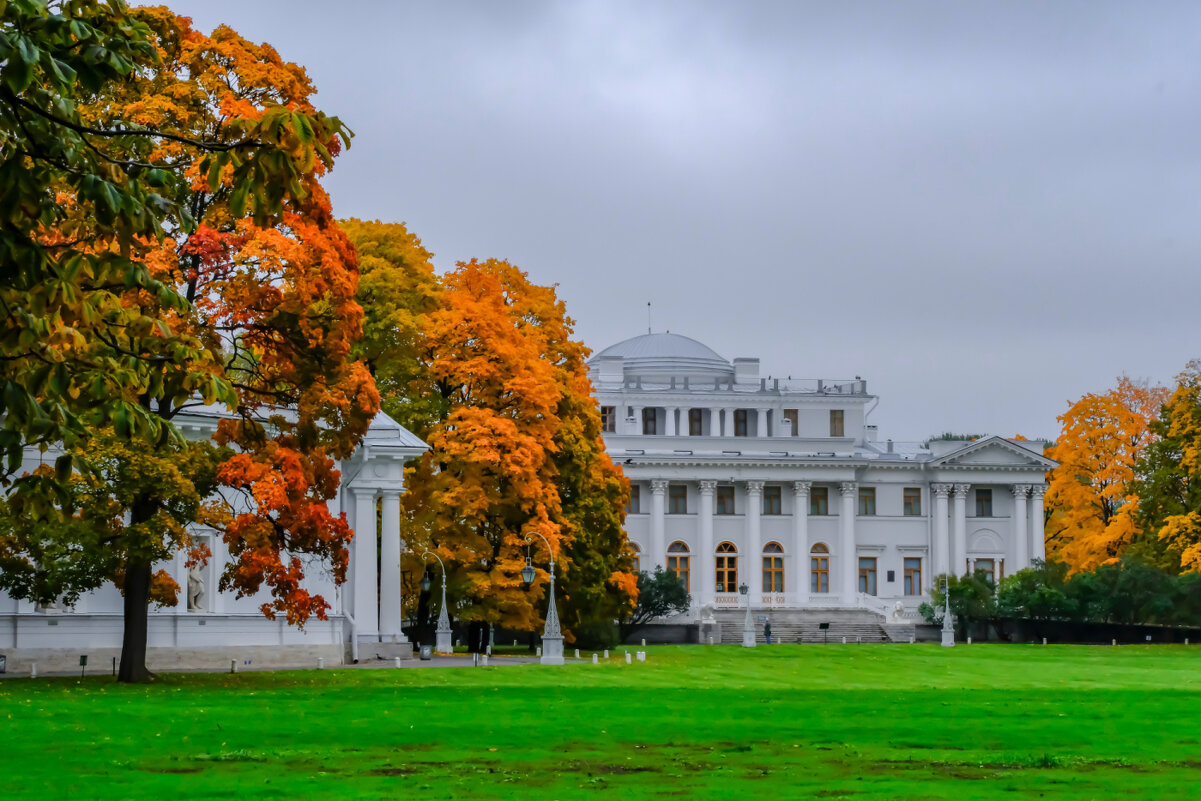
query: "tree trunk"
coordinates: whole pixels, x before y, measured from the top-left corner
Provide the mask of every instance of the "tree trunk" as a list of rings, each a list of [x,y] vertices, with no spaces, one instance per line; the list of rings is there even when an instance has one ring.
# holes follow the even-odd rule
[[[118,674],[118,681],[126,683],[142,683],[152,680],[153,674],[146,668],[146,659],[149,600],[150,596],[151,566],[148,562],[131,557],[126,562],[124,582],[124,627],[122,649]]]

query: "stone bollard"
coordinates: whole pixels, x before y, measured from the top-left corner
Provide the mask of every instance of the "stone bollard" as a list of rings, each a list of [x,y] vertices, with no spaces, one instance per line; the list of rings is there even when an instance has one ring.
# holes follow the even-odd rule
[[[972,639],[969,635],[966,639],[966,643],[967,645],[971,645],[972,643]]]
[[[513,646],[516,647],[518,646],[518,641],[519,640],[515,639],[513,641]]]
[[[640,662],[646,662],[646,651],[638,651],[637,654],[637,660]]]
[[[485,654],[490,656],[492,653],[492,648],[491,644],[487,645],[486,646]]]
[[[1112,645],[1115,646],[1117,645],[1117,642],[1115,637],[1113,640],[1112,638]]]
[[[842,637],[842,644],[845,645],[847,644],[847,637],[843,636],[845,637]]]
[[[579,659],[580,657],[580,652],[578,648],[577,647],[574,651],[574,658]]]
[[[480,665],[485,667],[488,666],[489,660],[489,654],[481,654],[480,657]]]
[[[322,657],[318,657],[317,662],[317,667],[320,671],[320,669],[324,669],[324,658]]]
[[[454,647],[456,647],[456,648],[460,646],[461,640],[459,639],[455,639],[454,643]]]
[[[711,634],[708,638],[708,645],[712,645],[714,644],[714,640],[712,635]]]
[[[399,657],[395,657],[394,660],[394,667],[399,668],[401,667],[401,658]]]
[[[230,671],[231,674],[237,673],[237,664],[236,660],[231,660],[231,664]]]
[[[599,662],[598,656],[595,652],[592,655],[592,664],[596,666]]]
[[[31,662],[30,669],[30,679],[37,678],[37,662]]]
[[[540,658],[542,655],[542,646],[537,646],[536,651],[536,656]]]
[[[1045,637],[1042,638],[1042,643],[1044,646],[1047,645],[1047,638]]]
[[[642,647],[646,647],[646,640],[647,639],[643,638],[641,640],[641,645]]]
[[[625,661],[627,665],[633,664],[632,663],[631,654],[627,651],[625,653]]]
[[[911,644],[915,644],[915,635],[910,634],[909,643]]]
[[[605,649],[603,653],[605,659],[609,659],[609,650]]]

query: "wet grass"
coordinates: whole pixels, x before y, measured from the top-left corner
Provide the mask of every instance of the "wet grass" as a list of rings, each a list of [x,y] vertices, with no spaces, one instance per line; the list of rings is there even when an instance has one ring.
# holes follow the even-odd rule
[[[565,799],[598,798],[598,790],[625,799],[847,798],[856,799],[1114,798],[1177,799],[1201,796],[1201,647],[962,646],[948,652],[935,646],[831,646],[650,648],[648,662],[626,666],[620,657],[599,666],[362,670],[165,676],[153,686],[125,687],[102,678],[0,681],[1,782],[9,798],[346,798]]]

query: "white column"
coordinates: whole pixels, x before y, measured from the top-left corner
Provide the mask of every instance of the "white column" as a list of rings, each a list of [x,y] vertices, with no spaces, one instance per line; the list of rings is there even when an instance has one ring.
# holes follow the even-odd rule
[[[1015,544],[1015,559],[1016,565],[1012,570],[1020,570],[1029,566],[1029,538],[1027,526],[1027,496],[1030,491],[1030,485],[1019,484],[1011,487],[1014,498],[1013,529]]]
[[[354,496],[355,527],[354,548],[354,576],[352,610],[359,639],[377,640],[379,628],[377,570],[377,541],[378,533],[375,489],[351,489]]]
[[[665,419],[665,425],[664,434],[667,436],[676,436],[676,415],[677,409],[673,407],[664,407]]]
[[[839,557],[842,566],[841,595],[842,602],[849,606],[857,606],[858,590],[858,563],[855,539],[855,521],[858,486],[856,482],[844,482],[840,484],[841,502],[839,525],[840,533]]]
[[[791,585],[800,597],[808,593],[808,586],[805,577],[809,551],[808,540],[808,519],[812,481],[794,481],[793,543],[794,542],[794,577],[790,582],[786,573],[785,590]]]
[[[381,508],[380,571],[380,634],[382,642],[403,642],[404,638],[401,629],[401,591],[400,492],[387,490],[382,493]]]
[[[650,555],[652,572],[655,566],[662,567],[666,565],[665,520],[665,504],[668,481],[661,479],[651,480],[652,493]]]
[[[954,484],[952,508],[952,517],[953,547],[951,571],[954,575],[962,576],[968,573],[966,539],[966,499],[971,485],[966,483]]]
[[[700,480],[699,485],[699,542],[698,581],[700,606],[715,602],[715,575],[713,529],[713,520],[716,484],[716,480]]]
[[[1047,485],[1036,484],[1031,487],[1031,502],[1030,506],[1031,524],[1031,539],[1032,543],[1031,554],[1031,560],[1046,560],[1045,545],[1043,498]]]
[[[764,438],[768,436],[767,417],[768,410],[764,408],[760,408],[756,410],[757,430],[757,437]]]
[[[643,411],[644,407],[640,406],[632,406],[634,422],[632,428],[632,430],[627,433],[639,435],[643,434]]]
[[[729,437],[733,437],[735,433],[735,408],[725,408],[725,421],[724,436]]]
[[[709,410],[710,423],[709,424],[709,436],[721,436],[721,420],[720,409],[714,408]]]
[[[954,485],[943,483],[936,483],[931,485],[931,491],[934,497],[933,528],[933,549],[934,563],[933,567],[935,575],[950,574],[950,547],[948,531],[948,497]]]
[[[691,407],[680,407],[680,416],[678,430],[678,436],[690,436],[690,421]],[[703,432],[703,412],[701,424]]]
[[[751,480],[746,482],[747,499],[746,504],[746,550],[747,554],[746,569],[749,594],[752,606],[762,604],[762,559],[761,526],[762,494],[764,482],[760,480]]]

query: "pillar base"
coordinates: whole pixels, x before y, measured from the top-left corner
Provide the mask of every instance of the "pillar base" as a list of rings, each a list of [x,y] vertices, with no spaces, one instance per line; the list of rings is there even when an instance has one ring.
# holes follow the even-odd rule
[[[453,644],[452,633],[449,629],[445,631],[435,631],[435,645],[434,649],[436,653],[445,654],[453,653]]]
[[[953,647],[956,645],[953,630],[948,630],[944,629],[941,634],[941,645],[944,647]]]
[[[540,660],[540,664],[545,665],[564,665],[565,661],[563,649],[563,637],[559,636],[542,637],[542,655]]]

